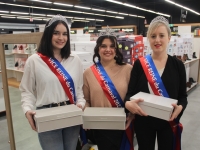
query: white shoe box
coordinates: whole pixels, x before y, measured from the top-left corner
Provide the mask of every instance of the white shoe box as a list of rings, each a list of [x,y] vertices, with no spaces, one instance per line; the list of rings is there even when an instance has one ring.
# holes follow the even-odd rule
[[[83,114],[82,110],[75,105],[73,104],[69,105],[62,106],[49,108],[43,109],[35,110],[36,114],[34,117],[37,130],[38,133],[43,132],[59,129],[72,126],[78,125],[82,124],[82,114]]]
[[[90,34],[70,34],[70,41],[76,41],[74,42],[81,41],[90,41]]]
[[[130,100],[135,100],[140,98],[144,100],[144,102],[140,102],[139,105],[141,108],[147,115],[162,119],[167,120],[167,122],[170,118],[174,108],[173,107],[171,104],[177,104],[178,101],[174,99],[164,97],[151,94],[142,92],[140,92],[130,98]]]
[[[86,42],[83,41],[79,42],[73,42],[69,43],[71,44],[71,49],[75,51],[79,51],[92,52],[93,55],[94,53],[94,49],[96,45],[96,42],[94,41],[90,41]]]
[[[72,54],[74,54],[78,55],[82,62],[91,62],[93,58],[93,56],[91,52],[87,52],[77,51],[72,51]]]
[[[86,107],[84,111],[83,118],[83,128],[86,129],[103,129],[120,130],[125,130],[125,127],[126,115],[124,111],[124,108],[117,108],[93,107]]]

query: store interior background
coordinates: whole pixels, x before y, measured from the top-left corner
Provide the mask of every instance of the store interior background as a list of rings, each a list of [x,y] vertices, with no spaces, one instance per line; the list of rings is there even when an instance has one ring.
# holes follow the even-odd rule
[[[72,31],[83,30],[83,31],[97,30],[108,25],[112,27],[117,26],[116,28],[133,29],[133,34],[140,34],[144,36],[148,25],[152,19],[158,15],[157,14],[142,10],[124,6],[103,0],[49,0],[49,2],[58,2],[65,3],[77,6],[83,6],[98,9],[118,12],[140,16],[144,16],[145,18],[136,17],[114,13],[96,11],[74,7],[69,7],[32,1],[28,0],[0,0],[0,36],[4,36],[4,34],[17,34],[38,32],[42,32],[44,29],[44,25],[50,16],[46,16],[59,14],[66,16]],[[11,109],[14,135],[16,148],[18,150],[26,150],[28,149],[33,150],[35,149],[40,150],[40,148],[36,133],[32,131],[22,111],[20,101],[21,97],[18,88],[12,86],[8,86],[9,92]],[[200,28],[200,14],[196,14],[189,11],[188,10],[185,22],[180,22],[181,8],[169,3],[164,0],[118,0],[121,2],[131,4],[146,9],[170,15],[168,19],[171,25],[177,27],[176,34],[187,33],[192,33],[195,28]],[[184,129],[182,141],[182,150],[198,150],[200,146],[198,142],[200,139],[200,121],[198,121],[200,114],[200,107],[199,94],[200,90],[199,83],[199,60],[198,61],[198,68],[195,68],[198,75],[196,79],[198,82],[197,86],[188,92],[188,106],[181,120],[184,126]],[[0,150],[4,150],[15,149],[10,145],[9,140],[8,123],[6,117],[3,88],[0,88]],[[200,13],[200,0],[176,0],[175,2],[192,9]],[[193,48],[198,58],[200,55],[200,36],[199,36],[193,38]],[[78,13],[70,12],[71,11],[93,13],[93,14]],[[30,18],[35,18],[37,17],[43,20],[36,20],[30,21]],[[113,17],[94,15],[96,14],[100,14],[114,16]],[[11,13],[12,12],[23,12],[27,14]],[[31,13],[42,14],[34,16]],[[97,20],[87,20],[86,18],[93,19]],[[2,78],[0,78],[1,84],[2,86]],[[135,145],[136,150],[137,150],[137,145]],[[115,18],[117,17],[124,17],[122,18]],[[56,10],[50,10],[52,9],[58,9]],[[41,15],[45,13],[45,16]],[[79,19],[84,18],[86,19]]]

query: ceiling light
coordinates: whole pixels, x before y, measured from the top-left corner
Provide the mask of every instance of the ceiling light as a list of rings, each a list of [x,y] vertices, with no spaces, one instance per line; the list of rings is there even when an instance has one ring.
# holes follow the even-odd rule
[[[8,16],[0,16],[3,18],[17,18],[13,16],[14,17]]]
[[[66,6],[69,7],[73,7],[73,5],[61,3],[54,2],[53,4],[58,5]]]
[[[31,8],[42,9],[50,10],[49,9],[51,8],[39,7],[31,6]]]
[[[84,22],[88,22],[90,21],[84,20],[72,20],[73,21]]]
[[[98,21],[103,21],[105,20],[97,19],[95,20]]]
[[[137,17],[137,15],[135,15],[129,14],[129,16]]]
[[[52,2],[40,0],[29,0],[32,1],[44,3],[48,3],[51,4]]]
[[[200,15],[200,13],[193,10],[189,8],[179,4],[171,1],[169,0],[165,0],[165,1],[173,4],[179,7],[184,8],[184,9],[192,12],[198,15]]]
[[[68,16],[63,16],[66,18],[72,18],[74,17]]]
[[[127,15],[129,14],[123,13],[118,12],[120,13],[117,14],[123,15]]]
[[[147,11],[148,12],[157,14],[159,12],[157,12],[150,10],[144,8],[138,7],[137,6],[126,3],[122,3],[114,0],[104,0],[106,1],[119,4],[129,7],[137,9],[144,11]],[[170,17],[170,15],[166,14],[163,13],[163,17],[164,16]],[[170,0],[165,0],[168,1]]]
[[[87,14],[94,15],[94,13],[82,12],[83,14]]]
[[[113,3],[122,4],[124,3],[112,0],[105,0]]]
[[[9,13],[9,11],[1,11],[0,9],[0,13]]]
[[[156,14],[168,17],[170,17],[170,15],[165,14],[158,12],[156,12]]]
[[[29,19],[31,18],[21,17],[17,17],[17,19]]]
[[[75,11],[67,10],[67,12],[78,13],[83,13],[80,11]]]
[[[46,14],[41,14],[31,13],[30,15],[42,16],[46,16]]]
[[[75,5],[74,7],[79,8],[86,9],[90,9],[92,8],[80,6]]]
[[[86,20],[96,20],[91,18],[90,18],[86,18]]]
[[[52,17],[56,15],[47,15],[48,17]]]
[[[124,17],[116,16],[115,17],[115,18],[124,19]]]
[[[146,18],[143,16],[136,16],[140,18]]]
[[[73,19],[81,20],[85,20],[85,18],[80,18],[76,17]]]
[[[107,11],[105,12],[117,14],[119,12],[111,11]]]
[[[28,14],[30,13],[18,12],[11,11],[10,13],[15,14]]]
[[[91,10],[98,11],[106,12],[104,11],[106,10],[101,9],[92,8]]]

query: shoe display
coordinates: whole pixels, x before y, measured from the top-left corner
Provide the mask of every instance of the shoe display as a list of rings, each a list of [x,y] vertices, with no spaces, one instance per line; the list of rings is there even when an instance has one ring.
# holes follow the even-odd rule
[[[184,63],[187,59],[187,58],[186,54],[183,54],[182,60]]]
[[[188,88],[191,88],[191,82],[187,82],[186,85]]]
[[[191,60],[188,56],[188,54],[184,54],[186,55],[186,60]]]
[[[197,81],[193,81],[195,80],[191,77],[189,78],[189,82],[194,83]]]
[[[198,58],[196,56],[196,52],[193,52],[193,53],[192,57],[194,58]]]
[[[17,49],[17,45],[14,45],[13,50]]]

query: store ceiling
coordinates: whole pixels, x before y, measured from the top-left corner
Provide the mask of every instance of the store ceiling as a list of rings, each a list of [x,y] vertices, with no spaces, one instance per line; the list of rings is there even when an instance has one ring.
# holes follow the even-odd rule
[[[118,16],[126,18],[127,16],[122,15],[96,11],[81,9],[80,8],[68,7],[60,6],[52,4],[41,3],[28,0],[0,0],[0,2],[2,2],[12,4],[18,4],[27,6],[31,6],[44,7],[49,9],[42,9],[23,7],[17,7],[13,5],[5,5],[0,3],[0,10],[9,11],[26,12],[31,13],[35,13],[42,14],[40,13],[50,14],[54,15],[59,13],[66,16],[78,17],[89,18],[101,19],[106,20],[104,19],[108,17],[95,15],[88,14],[65,12],[64,10],[71,10],[78,11],[101,14],[109,15],[114,16]],[[144,18],[151,19],[158,15],[156,14],[128,7],[113,3],[103,0],[50,0],[48,1],[54,2],[58,2],[65,3],[82,6],[93,8],[101,9],[125,13],[142,16],[146,16]],[[164,0],[117,0],[120,2],[128,3],[142,8],[147,9],[158,12],[171,15],[171,20],[174,18],[179,18],[181,13],[181,8],[169,3],[168,3]],[[174,0],[172,1],[182,5],[190,8],[200,13],[200,0]],[[195,14],[191,12],[188,12],[188,15],[191,19],[192,17],[197,18],[198,16],[199,20],[194,20],[200,22],[200,15]],[[51,8],[60,9],[64,11],[55,11],[50,10]],[[12,22],[12,19],[9,19],[9,22]],[[13,23],[17,21],[13,19]],[[118,19],[120,18],[115,18]]]

